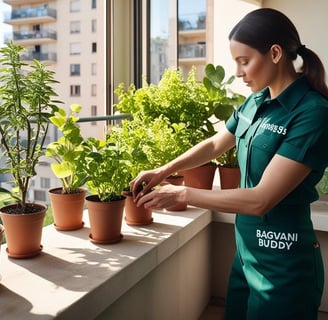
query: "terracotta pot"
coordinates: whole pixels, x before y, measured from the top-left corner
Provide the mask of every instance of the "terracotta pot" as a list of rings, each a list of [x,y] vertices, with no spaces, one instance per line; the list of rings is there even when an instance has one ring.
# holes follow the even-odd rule
[[[208,189],[208,190],[212,189],[214,177],[217,166],[214,164],[208,164],[198,167],[197,167],[179,172],[179,174],[183,175],[184,177],[184,184],[187,186],[202,189]]]
[[[184,176],[180,175],[173,175],[165,179],[165,182],[174,185],[183,185],[184,183]],[[179,203],[175,205],[168,208],[166,208],[166,210],[171,211],[183,211],[187,209],[187,204],[181,203]]]
[[[130,192],[123,192],[123,194],[126,198],[125,205],[125,220],[128,225],[139,226],[148,225],[152,223],[153,221],[152,215],[152,211],[151,209],[147,209],[142,206],[143,207],[137,207],[133,199],[132,193]]]
[[[123,196],[121,200],[114,201],[100,202],[98,195],[91,195],[86,197],[86,201],[88,209],[89,218],[91,231],[89,238],[91,242],[99,244],[110,244],[119,242],[123,237],[121,230],[125,200]]]
[[[7,253],[9,257],[18,259],[23,258],[29,258],[38,255],[42,250],[41,240],[43,227],[43,223],[47,208],[45,205],[31,203],[26,205],[33,207],[35,209],[33,213],[23,214],[7,213],[18,205],[15,204],[6,206],[0,209],[1,218],[6,232]]]
[[[79,192],[75,193],[67,194],[61,194],[62,187],[50,189],[48,193],[51,201],[52,211],[53,216],[54,220],[54,225],[57,230],[63,231],[67,231],[81,229],[84,224],[82,220],[84,207],[86,190],[82,188],[79,189]]]
[[[218,166],[219,170],[220,182],[221,189],[234,189],[239,187],[240,179],[240,169],[239,167],[235,167],[231,168],[232,167],[228,167]]]

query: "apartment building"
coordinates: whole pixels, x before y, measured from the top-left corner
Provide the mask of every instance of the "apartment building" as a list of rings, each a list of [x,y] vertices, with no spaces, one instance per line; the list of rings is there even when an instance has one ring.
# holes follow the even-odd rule
[[[12,32],[4,37],[6,41],[11,40],[27,49],[22,58],[27,62],[36,59],[44,63],[55,72],[55,77],[59,82],[55,88],[59,99],[63,102],[62,106],[66,109],[73,103],[80,103],[83,107],[80,117],[103,116],[106,112],[105,83],[105,45],[104,36],[105,12],[104,7],[107,1],[87,0],[7,0],[3,1],[11,7],[11,11],[5,14],[4,22],[12,27]],[[48,202],[47,189],[58,185],[59,181],[53,175],[50,169],[49,161],[46,157],[38,169],[38,175],[32,182],[32,187],[29,196],[31,200]],[[81,123],[81,129],[84,136],[102,137],[104,131],[105,121],[101,122],[89,122]],[[49,131],[48,142],[53,141],[59,136],[55,128],[51,127]]]

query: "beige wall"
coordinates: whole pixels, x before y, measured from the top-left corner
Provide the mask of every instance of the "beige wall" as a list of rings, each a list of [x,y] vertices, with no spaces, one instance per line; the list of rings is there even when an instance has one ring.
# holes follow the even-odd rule
[[[115,302],[97,318],[97,320],[116,319],[171,320],[179,320],[184,319],[193,320],[197,320],[210,300],[211,294],[210,264],[211,258],[211,224],[198,234],[174,254],[167,259],[126,293]]]
[[[271,7],[279,10],[285,13],[295,24],[299,32],[302,42],[309,48],[315,51],[319,55],[323,62],[327,72],[328,68],[328,43],[326,39],[326,31],[328,28],[327,12],[328,12],[328,0],[317,0],[313,1],[303,0],[263,0],[263,7]]]
[[[328,28],[328,21],[326,17],[328,10],[328,0],[322,0],[310,1],[306,0],[262,0],[262,7],[271,7],[279,10],[285,13],[295,24],[300,34],[302,42],[309,48],[315,51],[320,57],[325,66],[328,71],[328,43],[326,40],[325,32]],[[213,63],[224,65],[227,75],[232,75],[235,71],[235,65],[230,56],[228,36],[231,29],[246,13],[259,7],[256,1],[231,0],[227,1],[214,1],[214,15],[215,19],[214,24],[214,54]],[[239,79],[234,82],[234,88],[239,92],[248,95],[250,91]]]

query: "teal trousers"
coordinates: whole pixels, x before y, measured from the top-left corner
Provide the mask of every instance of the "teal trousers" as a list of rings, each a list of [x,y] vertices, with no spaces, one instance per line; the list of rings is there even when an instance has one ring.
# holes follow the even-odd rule
[[[237,249],[230,276],[226,303],[225,320],[313,320],[317,319],[318,308],[320,304],[323,290],[324,276],[323,264],[319,244],[316,238],[310,218],[309,209],[299,206],[278,207],[263,218],[244,215],[237,215],[235,228]]]

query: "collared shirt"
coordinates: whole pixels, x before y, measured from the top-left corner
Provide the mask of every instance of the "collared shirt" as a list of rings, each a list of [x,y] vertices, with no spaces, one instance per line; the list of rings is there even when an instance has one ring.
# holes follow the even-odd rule
[[[268,88],[251,95],[234,113],[226,123],[227,129],[236,136],[236,144],[239,164],[241,171],[241,187],[247,188],[256,186],[259,182],[265,169],[275,154],[277,154],[304,164],[312,168],[311,172],[301,184],[283,200],[283,203],[294,204],[309,203],[318,199],[318,195],[315,188],[328,164],[328,101],[316,91],[312,91],[303,75],[290,85],[277,97],[271,100]]]

